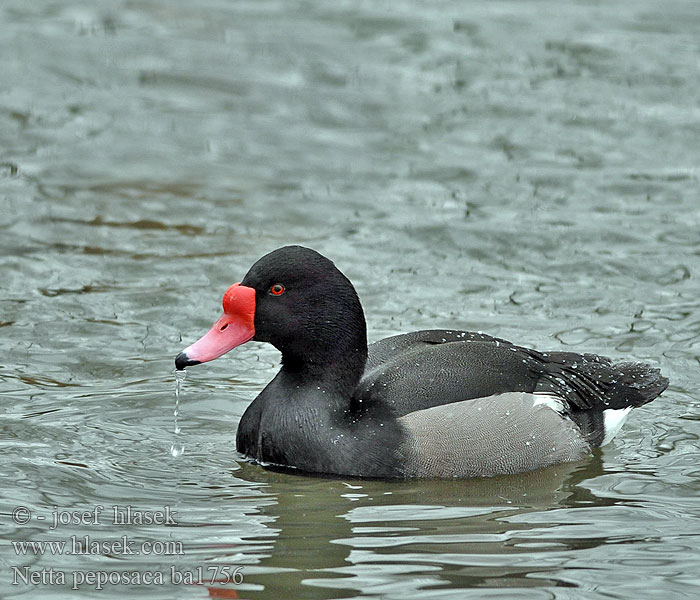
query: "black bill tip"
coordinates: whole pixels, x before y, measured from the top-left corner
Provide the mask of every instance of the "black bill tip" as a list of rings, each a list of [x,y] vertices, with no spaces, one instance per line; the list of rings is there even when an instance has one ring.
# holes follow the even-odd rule
[[[186,353],[180,352],[175,359],[175,364],[176,370],[184,370],[185,367],[200,364],[200,361],[196,360],[193,360],[188,357]]]

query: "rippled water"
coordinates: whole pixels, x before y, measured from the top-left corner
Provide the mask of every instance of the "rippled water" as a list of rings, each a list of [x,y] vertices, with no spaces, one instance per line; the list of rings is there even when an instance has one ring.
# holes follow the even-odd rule
[[[700,469],[698,465],[700,336],[700,104],[700,6],[694,2],[407,2],[384,7],[370,2],[96,2],[6,0],[0,7],[0,148],[0,334],[3,352],[0,358],[0,588],[2,597],[73,598],[72,577],[162,573],[163,584],[80,584],[80,596],[295,598],[657,598],[696,598],[700,593]],[[456,327],[483,331],[541,349],[583,350],[657,364],[672,381],[663,397],[634,413],[615,442],[585,462],[520,476],[479,481],[411,482],[348,481],[274,473],[239,461],[234,446],[236,424],[246,406],[276,371],[276,351],[253,342],[214,363],[192,369],[182,391],[176,435],[173,356],[207,329],[218,314],[221,295],[262,253],[291,242],[309,245],[330,256],[355,283],[367,313],[370,339],[419,328]],[[161,542],[150,554],[21,552],[10,541],[68,541],[86,536],[98,541]],[[113,524],[112,509],[129,505],[136,511],[177,511],[169,524]],[[94,521],[50,526],[53,514],[96,510]],[[203,586],[169,580],[205,567]],[[13,585],[14,567],[43,581]]]

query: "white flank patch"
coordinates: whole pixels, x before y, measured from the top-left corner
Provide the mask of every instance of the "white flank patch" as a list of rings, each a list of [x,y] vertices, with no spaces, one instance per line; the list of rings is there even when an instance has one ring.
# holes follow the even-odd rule
[[[540,405],[544,405],[558,413],[563,414],[565,411],[564,405],[562,399],[555,395],[541,392],[536,392],[532,394],[534,398],[533,403],[533,407]]]
[[[624,423],[632,407],[628,407],[621,409],[608,409],[603,411],[604,423],[604,438],[601,444],[601,446],[608,444],[615,436],[619,431]]]

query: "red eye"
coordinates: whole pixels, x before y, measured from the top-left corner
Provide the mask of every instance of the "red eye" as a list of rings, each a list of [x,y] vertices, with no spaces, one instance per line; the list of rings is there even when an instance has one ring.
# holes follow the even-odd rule
[[[285,287],[281,284],[274,284],[270,289],[270,294],[278,296],[283,294],[285,290]]]

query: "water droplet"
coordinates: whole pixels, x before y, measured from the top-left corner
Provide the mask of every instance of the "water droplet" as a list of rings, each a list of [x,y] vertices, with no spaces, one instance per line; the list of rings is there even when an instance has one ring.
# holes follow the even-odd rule
[[[175,391],[175,396],[176,400],[178,400],[183,387],[184,381],[185,383],[187,371],[185,370],[176,370],[175,373],[176,384]]]
[[[174,428],[173,430],[176,436],[180,434],[181,429],[178,423],[178,417],[180,413],[180,398],[181,398],[186,378],[186,370],[176,370],[175,373],[176,384],[175,389],[175,406],[173,411],[174,419]],[[174,457],[180,456],[184,453],[185,445],[174,441],[170,448],[170,454]]]
[[[170,448],[170,452],[173,457],[177,457],[183,454],[184,452],[184,445],[178,444],[172,444]]]

